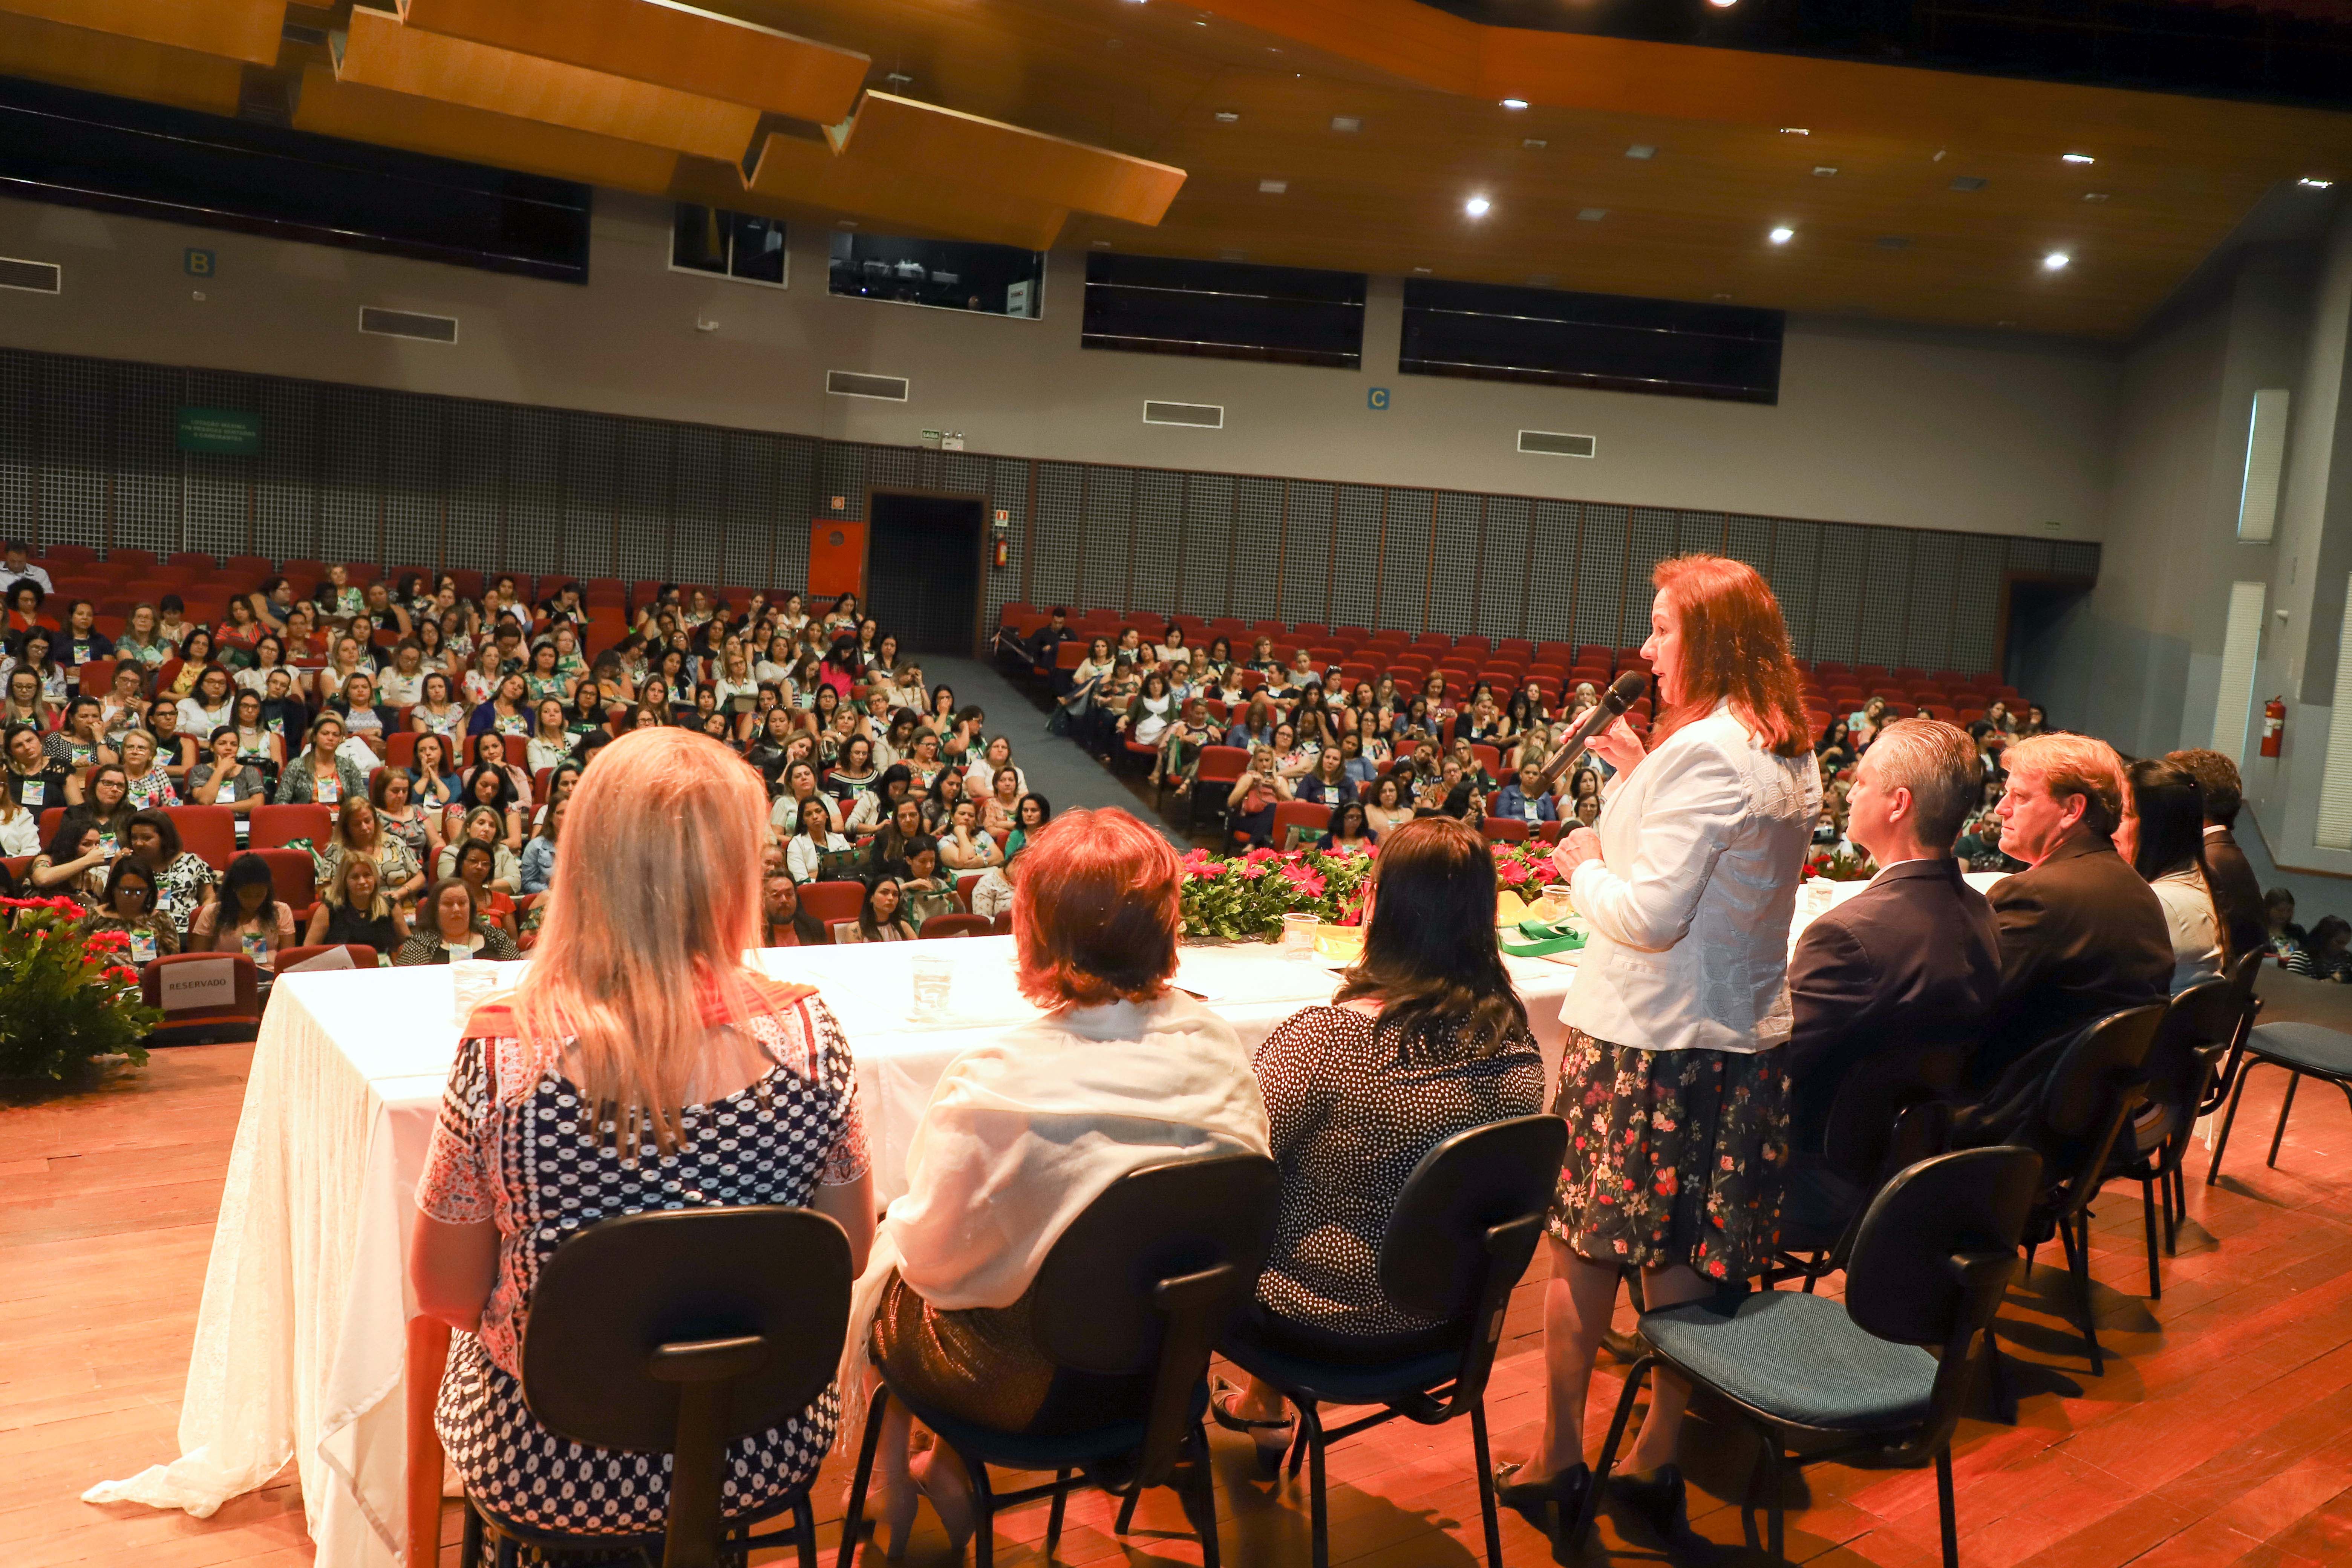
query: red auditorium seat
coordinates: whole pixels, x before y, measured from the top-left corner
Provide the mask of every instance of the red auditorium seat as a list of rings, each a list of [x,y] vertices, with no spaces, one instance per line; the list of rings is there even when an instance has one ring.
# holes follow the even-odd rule
[[[866,892],[863,885],[856,880],[812,882],[803,885],[799,891],[800,906],[829,931],[835,923],[857,920]]]
[[[77,565],[89,565],[98,563],[98,555],[95,550],[88,546],[68,543],[58,543],[48,547],[43,553],[43,559],[51,563],[53,570],[55,563],[68,563]]]
[[[180,836],[184,850],[199,856],[217,872],[224,870],[237,853],[235,826],[236,812],[227,806],[184,805],[166,809]]]
[[[139,573],[152,573],[160,565],[159,559],[155,553],[147,550],[129,547],[116,547],[109,552],[108,565]]]
[[[320,849],[326,847],[332,831],[333,808],[320,804],[256,805],[249,815],[249,847],[257,850],[281,848],[299,839],[307,840]]]
[[[155,1037],[218,1033],[247,1037],[259,1022],[258,973],[253,963],[241,953],[184,953],[155,958],[142,971],[142,989],[145,1003],[163,1015]],[[196,974],[206,981],[201,993],[191,997],[184,988]],[[221,984],[216,987],[210,983],[216,977]]]
[[[255,850],[270,868],[274,898],[288,905],[299,926],[309,918],[317,899],[315,863],[306,851],[284,847],[267,847]]]
[[[1517,843],[1526,841],[1530,836],[1530,826],[1525,820],[1488,816],[1482,821],[1481,831],[1490,843]]]

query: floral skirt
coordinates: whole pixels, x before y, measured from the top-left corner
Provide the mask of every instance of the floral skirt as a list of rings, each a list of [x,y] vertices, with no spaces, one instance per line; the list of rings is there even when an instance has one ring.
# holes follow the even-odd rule
[[[1686,1264],[1706,1279],[1735,1282],[1759,1272],[1775,1241],[1790,1151],[1788,1078],[1780,1050],[1742,1054],[1697,1049],[1654,1052],[1612,1044],[1570,1029],[1553,1109],[1569,1122],[1570,1142],[1547,1229],[1586,1259],[1654,1268]]]

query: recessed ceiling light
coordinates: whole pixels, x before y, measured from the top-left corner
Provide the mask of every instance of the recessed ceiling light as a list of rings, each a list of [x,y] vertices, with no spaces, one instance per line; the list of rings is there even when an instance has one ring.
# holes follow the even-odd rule
[[[1258,184],[1259,194],[1281,195],[1286,192],[1286,181],[1276,179],[1261,179]]]
[[[1225,261],[1237,262],[1246,260],[1248,255],[1244,250],[1229,248],[1219,251],[1219,258]]]
[[[1500,107],[1509,110],[1523,110],[1528,107],[1528,100],[1517,98],[1506,98],[1499,100]]]
[[[1222,123],[1230,123],[1236,122],[1240,117],[1236,111],[1216,111],[1214,115],[1215,120]]]
[[[1093,248],[1109,248],[1111,242],[1107,239],[1095,239],[1089,243]]]
[[[1412,273],[1423,275],[1429,275],[1432,271],[1431,268],[1421,266],[1416,266],[1412,268]]]
[[[1780,134],[1789,135],[1810,136],[1810,128],[1793,127],[1782,127],[1780,131]]]
[[[2084,194],[2083,199],[2087,202],[2105,202],[2110,200],[2110,194],[2103,192],[2091,192]]]
[[[1654,158],[1657,150],[1654,145],[1643,144],[1635,144],[1626,148],[1625,156],[1630,159],[1647,160]]]
[[[2062,161],[2071,163],[2087,165],[2095,163],[2095,159],[2093,155],[2072,152],[2062,154]]]
[[[1482,217],[1487,214],[1491,206],[1489,199],[1483,195],[1473,195],[1465,203],[1465,212],[1473,218]]]
[[[1588,207],[1580,209],[1576,216],[1580,221],[1597,222],[1606,217],[1608,209],[1596,207]]]
[[[1339,115],[1332,117],[1329,129],[1337,132],[1353,133],[1360,131],[1362,122],[1360,117]]]
[[[886,85],[898,86],[911,85],[915,79],[903,72],[893,71],[885,76]]]
[[[2042,265],[2045,270],[2054,271],[2063,269],[2069,265],[2071,258],[2067,253],[2054,251],[2045,255],[2042,260]]]
[[[1982,190],[1989,182],[1983,177],[1964,175],[1956,177],[1951,181],[1948,188],[1955,192],[1971,193]]]
[[[850,219],[842,219],[836,221],[836,226],[843,229],[856,229],[858,226],[857,221]]]
[[[1776,245],[1784,245],[1793,238],[1795,232],[1794,228],[1785,226],[1780,226],[1770,230],[1768,236],[1769,242]]]
[[[1909,248],[1911,242],[1908,237],[1895,235],[1879,236],[1875,241],[1876,247],[1884,250],[1899,251]]]
[[[1817,165],[1812,168],[1812,174],[1818,177],[1831,177],[1835,175],[1840,172],[1836,166],[1827,165]]]
[[[1738,0],[1709,0],[1710,5],[1719,9],[1727,9],[1736,4]]]
[[[1538,288],[1549,288],[1557,281],[1553,274],[1532,275],[1526,280],[1528,286]]]
[[[1722,301],[1731,300],[1735,296],[1727,292],[1714,292],[1711,297],[1714,300]]]
[[[1545,150],[1548,146],[1548,140],[1529,138],[1522,140],[1522,147],[1526,150]]]
[[[2299,178],[2297,183],[2300,186],[2315,189],[2331,189],[2335,182],[2329,179],[2307,176]]]

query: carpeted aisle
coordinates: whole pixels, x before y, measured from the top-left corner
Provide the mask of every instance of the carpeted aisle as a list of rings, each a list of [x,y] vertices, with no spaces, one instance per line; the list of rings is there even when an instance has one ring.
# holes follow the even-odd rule
[[[1028,690],[1014,685],[996,667],[977,661],[934,655],[920,659],[924,673],[933,687],[944,682],[954,689],[959,706],[977,701],[985,712],[989,734],[1005,734],[1012,742],[1013,762],[1022,768],[1032,790],[1045,796],[1056,812],[1071,807],[1118,806],[1157,826],[1181,847],[1191,843],[1180,801],[1172,801],[1166,815],[1154,810],[1149,787],[1139,775],[1132,786],[1066,739],[1046,734],[1047,710]]]

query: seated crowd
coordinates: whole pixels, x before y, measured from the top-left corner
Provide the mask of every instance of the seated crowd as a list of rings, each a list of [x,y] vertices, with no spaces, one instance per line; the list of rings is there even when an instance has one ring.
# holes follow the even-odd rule
[[[77,900],[97,917],[137,925],[139,949],[245,948],[259,958],[300,942],[363,942],[401,962],[446,962],[461,949],[503,957],[531,944],[578,775],[597,750],[639,727],[689,727],[755,766],[771,798],[768,862],[795,886],[824,879],[862,882],[865,912],[829,924],[782,919],[780,932],[800,940],[889,940],[951,909],[1000,916],[1011,901],[1005,865],[1052,815],[976,705],[960,704],[846,595],[813,615],[800,595],[751,593],[739,607],[707,589],[642,584],[632,610],[620,585],[546,581],[532,603],[513,575],[402,573],[386,584],[364,567],[327,566],[305,596],[285,574],[198,575],[180,592],[129,600],[109,586],[59,590],[18,545],[0,590],[8,616],[0,652],[0,889]],[[315,873],[299,936],[284,897],[231,928],[204,916],[236,874],[251,888],[262,868],[180,851],[169,826],[178,807],[226,807],[243,848],[255,811],[285,805],[326,807],[304,838]],[[452,887],[463,886],[473,907],[463,922]],[[348,858],[372,862],[373,876],[342,871]]]

